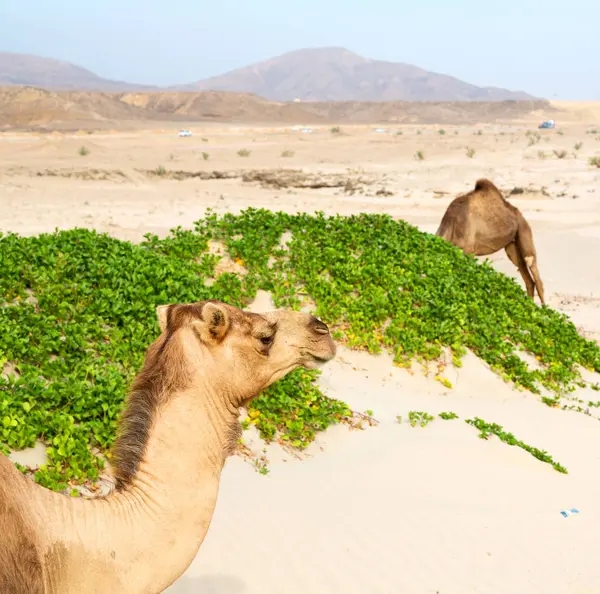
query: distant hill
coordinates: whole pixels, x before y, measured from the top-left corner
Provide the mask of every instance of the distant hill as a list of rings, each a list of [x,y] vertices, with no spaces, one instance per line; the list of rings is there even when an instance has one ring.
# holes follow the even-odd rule
[[[268,60],[177,88],[197,91],[215,90],[253,93],[270,100],[289,101],[296,99],[308,101],[482,101],[527,100],[534,99],[530,94],[492,87],[479,87],[446,75],[430,72],[409,64],[374,60],[362,57],[343,48],[316,48],[293,51]]]
[[[218,91],[192,92],[135,92],[55,91],[27,86],[0,87],[0,129],[76,130],[81,129],[124,129],[141,127],[150,122],[173,122],[176,126],[194,122],[240,122],[264,124],[332,124],[362,124],[371,123],[396,125],[405,124],[472,124],[484,122],[506,122],[533,118],[537,121],[552,116],[556,111],[547,100],[478,102],[311,102],[301,103],[269,101],[253,94]]]
[[[408,64],[367,59],[342,48],[314,48],[295,51],[214,77],[189,84],[161,88],[105,79],[86,69],[67,62],[25,54],[0,52],[0,86],[26,85],[53,90],[120,92],[131,91],[226,91],[254,94],[269,100],[280,101],[341,101],[378,102],[401,101],[418,102],[423,101],[438,102],[530,100],[535,98],[525,93],[490,87],[479,87],[446,75],[430,72]]]
[[[103,91],[148,90],[156,87],[151,87],[124,82],[105,79],[84,68],[63,61],[26,54],[6,52],[0,52],[0,86],[27,85],[49,89],[64,90],[86,90]]]

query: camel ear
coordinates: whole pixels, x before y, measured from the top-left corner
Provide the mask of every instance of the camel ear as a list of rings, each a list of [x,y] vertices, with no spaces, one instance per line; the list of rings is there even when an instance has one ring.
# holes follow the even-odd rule
[[[156,313],[159,325],[161,332],[165,331],[167,327],[168,312],[170,305],[161,305],[156,307]]]
[[[217,304],[210,302],[204,305],[202,311],[202,319],[193,322],[192,326],[202,341],[206,344],[220,343],[227,334],[230,328],[230,318],[227,309],[221,304]]]

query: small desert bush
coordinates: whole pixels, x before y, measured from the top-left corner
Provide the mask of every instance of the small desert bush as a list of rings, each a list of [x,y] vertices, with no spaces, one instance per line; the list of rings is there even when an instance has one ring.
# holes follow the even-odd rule
[[[209,160],[210,154],[206,152],[202,152],[202,156],[205,161]]]
[[[475,149],[468,147],[467,146],[466,155],[468,158],[472,158],[474,157],[476,153]]]
[[[555,150],[557,149],[553,150],[553,151],[555,155],[558,159],[564,159],[567,155],[567,151],[565,150]]]
[[[589,160],[589,165],[595,167],[600,168],[600,157],[596,156],[594,157],[590,157]]]
[[[289,150],[285,150],[281,153],[281,157],[284,157],[289,158],[294,156],[294,151]]]
[[[583,144],[582,142],[579,142],[574,145],[574,149],[575,151],[579,151],[582,148]]]
[[[87,156],[89,153],[90,152],[88,148],[84,146],[81,146],[78,151],[78,154],[81,156]]]
[[[330,133],[333,134],[339,134],[341,133],[341,129],[339,126],[335,126],[330,128]]]
[[[164,177],[165,176],[167,172],[165,168],[161,165],[160,165],[154,170],[154,174],[160,177]]]
[[[546,159],[547,156],[545,152],[541,150],[539,150],[537,154],[539,159],[542,160]]]
[[[417,151],[414,156],[416,160],[420,160],[421,161],[425,159],[424,153],[421,151]]]
[[[251,152],[250,150],[243,148],[245,149],[241,149],[237,152],[238,156],[242,157],[246,157],[250,156]]]
[[[438,134],[441,135],[445,135],[446,133],[447,132],[443,129],[439,129],[441,130],[438,130]]]

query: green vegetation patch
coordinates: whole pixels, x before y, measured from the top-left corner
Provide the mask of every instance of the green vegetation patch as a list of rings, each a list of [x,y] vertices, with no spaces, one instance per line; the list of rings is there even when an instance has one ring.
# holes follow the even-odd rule
[[[480,431],[479,438],[487,440],[491,434],[497,436],[500,440],[509,445],[518,447],[526,451],[539,460],[549,464],[557,471],[564,474],[568,473],[566,468],[557,462],[545,451],[529,445],[518,439],[511,433],[504,431],[503,427],[494,423],[489,423],[477,417],[470,419],[466,419],[465,422],[473,426]]]
[[[209,212],[192,230],[175,229],[164,240],[150,234],[139,246],[82,228],[25,238],[11,233],[0,238],[0,368],[17,370],[0,376],[0,446],[5,451],[33,446],[37,438],[48,444],[48,464],[36,471],[36,480],[54,490],[96,479],[114,439],[116,422],[128,387],[140,368],[146,348],[157,337],[156,305],[216,298],[244,308],[261,288],[272,293],[276,306],[298,308],[307,303],[315,304],[315,313],[331,326],[337,339],[355,348],[376,352],[389,348],[398,365],[409,365],[412,359],[433,360],[449,347],[457,363],[468,347],[509,381],[537,393],[542,385],[558,393],[571,389],[581,380],[576,365],[600,371],[600,349],[580,336],[566,316],[531,302],[517,282],[434,236],[385,215],[335,216],[275,213],[250,208],[239,215],[218,216]],[[253,403],[248,415],[266,440],[279,439],[301,449],[331,423],[349,422],[351,413],[345,404],[325,397],[314,383],[317,373],[298,370],[271,388]],[[224,273],[213,279],[218,258],[209,251],[209,239],[223,242],[230,256],[246,269],[247,274]],[[540,369],[531,369],[516,353],[521,348],[537,357]]]

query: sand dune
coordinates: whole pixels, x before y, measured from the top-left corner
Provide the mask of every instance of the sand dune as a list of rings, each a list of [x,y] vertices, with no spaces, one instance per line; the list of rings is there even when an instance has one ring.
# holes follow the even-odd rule
[[[274,446],[267,448],[270,473],[263,477],[238,456],[226,463],[217,509],[207,538],[193,566],[167,592],[226,594],[385,594],[591,594],[600,591],[600,569],[596,557],[595,536],[600,528],[600,427],[596,416],[546,407],[531,393],[515,391],[470,353],[461,369],[446,368],[454,387],[450,390],[415,367],[413,373],[393,366],[387,355],[375,357],[341,348],[337,359],[326,367],[320,381],[323,390],[360,411],[371,410],[379,425],[359,431],[340,426],[323,433],[301,461]],[[328,213],[386,212],[433,233],[449,201],[483,175],[489,177],[508,194],[516,187],[524,190],[509,196],[531,222],[549,305],[568,314],[585,335],[600,340],[600,270],[593,262],[600,249],[600,170],[591,166],[588,159],[600,155],[600,135],[590,133],[598,106],[562,106],[565,123],[559,131],[540,131],[531,123],[446,126],[443,136],[437,126],[402,126],[403,134],[373,134],[373,127],[345,126],[337,136],[324,125],[305,135],[282,126],[196,125],[192,138],[178,139],[176,124],[137,132],[41,135],[7,132],[0,135],[0,230],[31,234],[78,226],[94,228],[137,242],[147,231],[163,235],[178,224],[189,228],[210,206],[217,212],[237,212],[250,206],[295,212],[321,210]],[[339,187],[267,187],[239,176],[176,179],[144,173],[162,167],[169,171],[270,171],[297,169],[315,176],[344,176],[352,181],[351,192]],[[484,441],[464,419],[475,416],[500,424],[526,442],[547,451],[570,471],[564,476],[523,451],[494,439]],[[457,413],[458,420],[436,419],[424,428],[396,422],[413,410]],[[503,253],[492,256],[494,267],[519,279],[518,273]],[[581,390],[575,394],[585,402],[599,400],[598,392]],[[559,511],[574,507],[581,512],[564,519]],[[263,446],[250,432],[245,437],[255,449]],[[90,150],[84,157],[78,153],[82,145]],[[251,154],[238,156],[243,147]]]
[[[473,357],[469,357],[451,394],[445,393],[430,380],[392,368],[390,361],[342,351],[321,382],[329,395],[342,398],[359,410],[371,408],[380,425],[355,433],[339,426],[322,437],[307,461],[271,462],[269,477],[259,476],[238,459],[230,459],[224,471],[221,494],[211,529],[199,555],[186,574],[166,592],[177,594],[205,591],[216,594],[335,593],[371,593],[408,592],[416,594],[508,593],[557,594],[591,593],[600,588],[600,572],[593,553],[593,527],[600,524],[598,508],[600,460],[593,452],[600,446],[597,420],[544,407],[533,399],[515,393]],[[397,424],[395,416],[413,410],[445,411],[450,408],[462,418],[475,415],[496,421],[528,441],[547,449],[570,467],[567,478],[523,452],[496,441],[483,442],[463,420],[435,421],[425,428]],[[564,519],[559,510],[577,507],[581,514]]]

